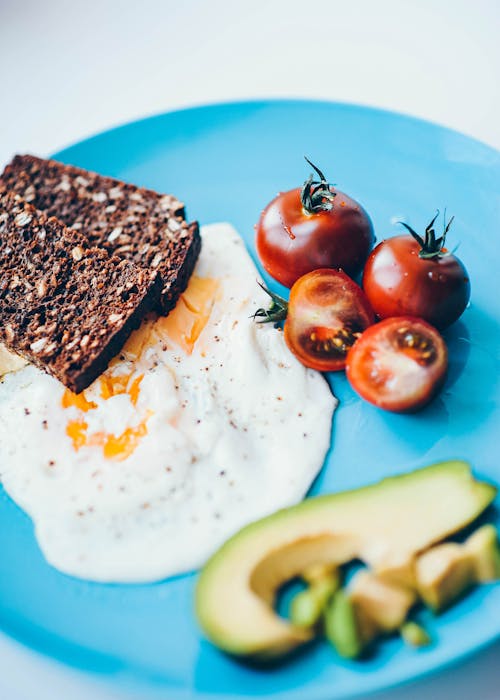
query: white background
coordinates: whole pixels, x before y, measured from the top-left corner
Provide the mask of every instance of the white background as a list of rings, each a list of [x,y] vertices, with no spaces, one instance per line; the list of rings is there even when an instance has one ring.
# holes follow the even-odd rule
[[[31,152],[44,155],[92,133],[141,116],[191,104],[250,97],[280,96],[317,97],[374,105],[420,116],[460,130],[500,149],[500,0],[300,0],[183,0],[70,0],[0,0],[0,168],[16,152]],[[0,697],[6,700],[107,699],[123,697],[76,672],[35,654],[0,636]],[[381,700],[497,700],[500,696],[500,643],[471,661],[431,679],[377,696]]]

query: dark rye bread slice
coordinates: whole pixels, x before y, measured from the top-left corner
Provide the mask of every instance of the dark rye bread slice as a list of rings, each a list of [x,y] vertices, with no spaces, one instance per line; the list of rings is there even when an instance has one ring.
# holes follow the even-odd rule
[[[184,222],[184,206],[175,197],[158,193],[52,160],[45,160],[29,155],[17,156],[7,165],[1,178],[5,187],[50,216],[55,216],[67,226],[81,231],[93,245],[103,248],[143,267],[157,270],[162,279],[163,287],[156,310],[165,315],[174,306],[180,293],[185,289],[195,265],[201,246],[198,224]]]
[[[104,371],[112,357],[118,353],[133,329],[139,325],[145,313],[153,307],[161,290],[161,283],[158,276],[104,250],[90,246],[82,233],[68,229],[56,219],[39,212],[16,195],[0,190],[0,339],[7,347],[54,376],[74,392],[80,392],[88,386]]]

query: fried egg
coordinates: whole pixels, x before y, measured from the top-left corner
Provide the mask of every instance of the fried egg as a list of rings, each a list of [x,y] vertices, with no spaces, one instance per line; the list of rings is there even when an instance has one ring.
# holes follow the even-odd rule
[[[103,374],[87,389],[77,396],[33,365],[11,364],[0,385],[0,478],[7,493],[33,518],[37,540],[47,560],[60,571],[86,579],[110,582],[145,582],[196,569],[232,534],[249,522],[301,500],[320,469],[330,445],[331,423],[336,401],[322,375],[300,365],[284,344],[282,332],[267,324],[255,324],[251,314],[269,301],[256,282],[258,274],[241,238],[229,224],[215,224],[202,228],[202,251],[189,285],[168,317],[148,317]]]

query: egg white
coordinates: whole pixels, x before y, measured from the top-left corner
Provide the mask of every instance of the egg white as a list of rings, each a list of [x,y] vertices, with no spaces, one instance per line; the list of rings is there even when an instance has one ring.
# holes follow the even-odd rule
[[[31,365],[5,375],[0,386],[0,477],[7,493],[32,517],[39,545],[48,561],[63,572],[90,580],[114,582],[147,582],[195,569],[226,539],[245,524],[302,499],[322,465],[330,443],[331,420],[337,402],[321,375],[300,365],[286,347],[281,331],[252,321],[254,309],[269,303],[256,283],[258,273],[240,237],[229,224],[216,224],[202,228],[202,251],[190,285],[169,318],[147,319],[105,373],[77,399],[53,378]]]

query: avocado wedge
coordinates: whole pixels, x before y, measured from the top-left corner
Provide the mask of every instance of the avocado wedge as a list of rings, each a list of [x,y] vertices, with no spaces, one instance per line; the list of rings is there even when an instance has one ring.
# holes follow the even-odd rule
[[[354,559],[360,559],[375,571],[405,570],[418,553],[472,522],[494,499],[497,490],[492,486],[474,479],[468,463],[450,460],[407,474],[386,479],[376,484],[348,492],[311,498],[296,506],[282,510],[244,528],[224,544],[207,563],[201,573],[196,588],[196,613],[200,624],[209,639],[229,654],[266,660],[282,656],[312,638],[314,630],[294,625],[276,614],[273,608],[279,586],[315,565],[339,566]]]

